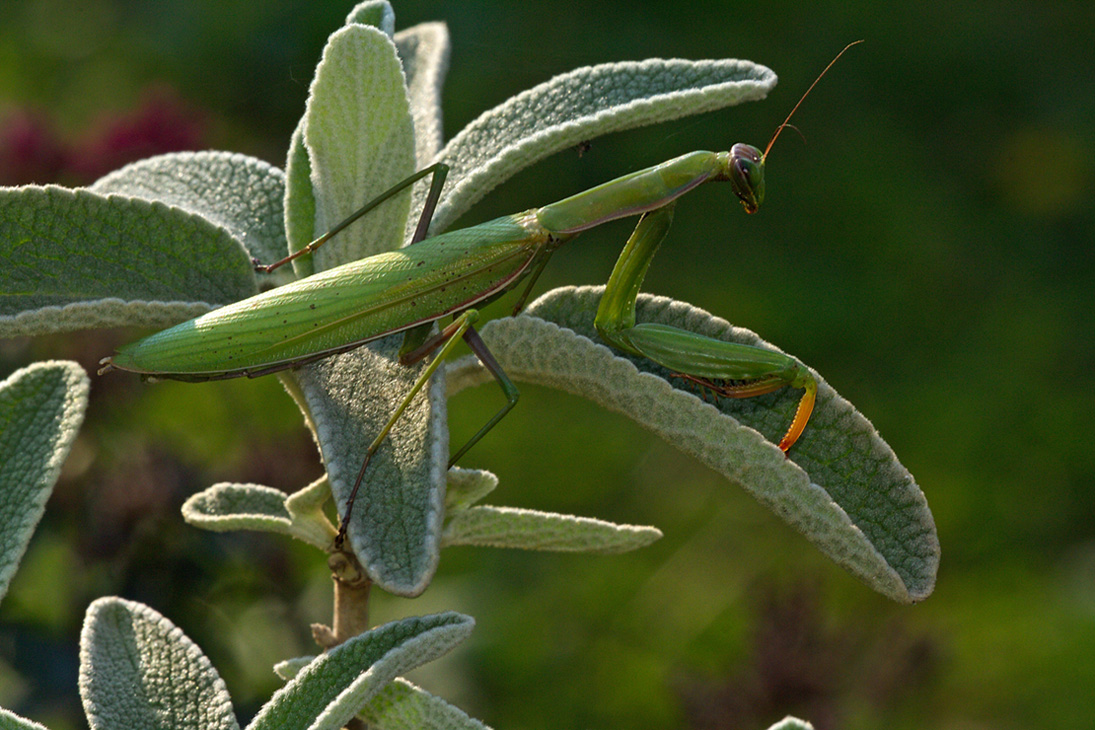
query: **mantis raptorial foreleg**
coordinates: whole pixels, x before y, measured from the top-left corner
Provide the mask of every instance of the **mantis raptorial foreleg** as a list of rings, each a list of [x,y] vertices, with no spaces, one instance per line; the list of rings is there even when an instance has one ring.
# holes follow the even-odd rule
[[[788,386],[805,390],[793,421],[778,447],[786,452],[800,436],[811,414],[817,390],[816,381],[806,368],[787,355],[751,346],[718,340],[669,326],[655,323],[636,323],[635,303],[646,272],[671,223],[674,203],[644,214],[625,246],[610,277],[596,314],[595,325],[602,339],[621,350],[644,357],[672,370],[674,374],[724,397],[741,398],[761,395]]]

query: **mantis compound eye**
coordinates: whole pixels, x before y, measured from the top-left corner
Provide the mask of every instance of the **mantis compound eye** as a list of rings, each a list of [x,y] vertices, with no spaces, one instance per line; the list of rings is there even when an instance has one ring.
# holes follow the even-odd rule
[[[747,213],[755,213],[763,201],[765,188],[763,156],[757,147],[741,143],[737,143],[731,149],[731,157],[729,165],[729,178],[734,192],[740,200]]]

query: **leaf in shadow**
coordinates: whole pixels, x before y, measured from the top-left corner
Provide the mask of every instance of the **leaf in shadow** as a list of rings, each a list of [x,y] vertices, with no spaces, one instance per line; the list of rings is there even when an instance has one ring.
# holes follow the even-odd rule
[[[707,403],[665,369],[642,358],[624,356],[599,343],[592,321],[604,287],[567,287],[551,291],[532,304],[523,316],[493,320],[480,332],[507,373],[517,379],[553,386],[588,398],[637,421],[745,489],[795,527],[824,553],[875,589],[898,602],[915,602],[932,593],[939,559],[939,545],[934,523],[922,491],[867,419],[816,374],[820,389],[814,413],[802,437],[786,459],[775,445],[789,424],[801,392],[788,389],[754,398]],[[684,303],[649,295],[639,295],[637,321],[664,323],[711,337],[779,350],[754,334]],[[450,391],[486,377],[466,358],[449,370]]]

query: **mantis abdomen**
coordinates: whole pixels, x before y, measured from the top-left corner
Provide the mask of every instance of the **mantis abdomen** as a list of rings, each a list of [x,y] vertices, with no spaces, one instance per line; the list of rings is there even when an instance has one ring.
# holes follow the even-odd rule
[[[518,214],[430,238],[415,245],[352,262],[213,311],[119,349],[110,364],[115,368],[172,379],[205,380],[264,374],[343,351],[379,337],[408,330],[500,295],[522,279],[538,255],[550,252],[551,239],[530,214]]]

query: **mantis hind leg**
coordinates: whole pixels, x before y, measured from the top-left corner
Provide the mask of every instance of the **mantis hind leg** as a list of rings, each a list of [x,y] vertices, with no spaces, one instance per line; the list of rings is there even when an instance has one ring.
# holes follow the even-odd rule
[[[723,397],[738,398],[758,396],[788,386],[805,389],[789,429],[779,443],[779,448],[786,453],[800,437],[811,415],[816,397],[817,383],[812,374],[794,359],[784,354],[748,345],[722,341],[670,326],[653,323],[636,323],[635,304],[644,277],[652,259],[669,228],[673,212],[671,204],[643,215],[624,248],[610,277],[596,315],[595,325],[602,339],[618,349],[646,358],[667,368],[679,376]]]
[[[508,400],[499,411],[451,457],[448,463],[450,467],[501,420],[517,403],[519,396],[518,390],[499,365],[472,325],[478,320],[478,312],[472,308],[465,311],[439,333],[427,339],[417,348],[401,354],[400,361],[402,365],[411,365],[420,361],[436,350],[436,355],[422,373],[368,448],[350,494],[346,502],[344,513],[334,544],[336,550],[342,548],[356,496],[365,476],[370,461],[405,410],[441,364],[451,353],[458,341],[462,338],[496,379]]]
[[[459,449],[450,458],[447,466],[451,467],[507,414],[517,404],[519,397],[519,390],[506,374],[474,327],[469,325],[461,334],[464,341],[499,384],[507,401],[505,405]],[[416,349],[405,353],[401,352],[400,360],[402,364],[411,365],[424,357],[442,342],[447,329],[427,340]],[[435,360],[439,360],[444,356],[440,352]]]

